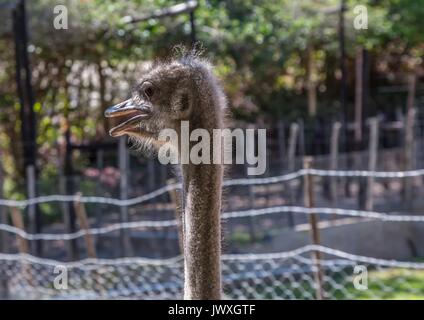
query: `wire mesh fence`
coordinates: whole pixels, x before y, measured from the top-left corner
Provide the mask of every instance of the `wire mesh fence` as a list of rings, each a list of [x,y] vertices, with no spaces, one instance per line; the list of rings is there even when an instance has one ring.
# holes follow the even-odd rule
[[[293,251],[271,254],[223,255],[222,260],[224,296],[229,299],[315,299],[317,290],[321,290],[324,299],[361,299],[424,298],[424,287],[422,283],[424,276],[424,263],[399,262],[354,255],[321,246],[310,245]],[[118,298],[143,299],[182,299],[183,279],[183,262],[181,257],[161,261],[135,258],[108,260],[87,260],[79,262],[69,263],[37,258],[27,255],[0,255],[0,270],[9,280],[9,298],[42,299],[114,299]],[[316,251],[326,256],[317,265],[310,255]],[[318,284],[315,276],[317,270],[322,273],[322,280]]]
[[[387,260],[351,254],[319,245],[308,245],[295,250],[276,253],[236,254],[222,256],[223,289],[226,299],[351,299],[424,298],[424,263]],[[66,262],[36,257],[21,250],[16,254],[0,253],[0,283],[9,298],[40,299],[114,299],[118,298],[145,299],[182,299],[183,279],[183,258],[158,259],[136,258],[101,259],[93,258],[71,262]],[[316,214],[343,216],[382,221],[419,223],[424,222],[423,216],[337,208],[291,206],[284,205],[224,212],[221,218],[230,219],[288,213],[307,215]],[[177,227],[176,220],[145,220],[123,223],[116,223],[96,228],[82,229],[74,233],[38,234],[29,233],[16,226],[1,223],[0,231],[16,236],[17,240],[67,241],[89,235],[99,235],[126,229],[152,229]],[[421,177],[424,170],[417,170],[392,172],[319,170],[315,169],[303,169],[292,173],[268,178],[227,180],[225,186],[241,186],[274,184],[301,178],[307,175],[323,177],[373,177],[377,179]],[[58,202],[104,203],[120,206],[135,205],[154,198],[180,187],[177,183],[137,198],[125,200],[97,197],[82,197],[55,195],[20,201],[0,200],[0,206],[23,207],[51,201]]]

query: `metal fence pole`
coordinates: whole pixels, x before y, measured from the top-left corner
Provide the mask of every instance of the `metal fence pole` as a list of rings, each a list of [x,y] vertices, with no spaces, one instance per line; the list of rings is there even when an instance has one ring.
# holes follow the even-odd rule
[[[324,298],[323,292],[322,281],[322,273],[320,261],[321,259],[321,255],[319,251],[314,250],[312,253],[312,257],[314,270],[314,278],[316,286],[316,299],[321,300]],[[314,180],[312,175],[308,174],[304,176],[304,203],[305,207],[309,208],[313,208],[315,204],[314,189]],[[311,240],[314,245],[320,245],[320,236],[318,224],[318,219],[317,214],[313,213],[308,215],[309,219]],[[303,168],[308,169],[312,168],[313,162],[313,157],[305,157],[303,163]]]
[[[296,151],[298,143],[299,129],[299,125],[296,123],[292,123],[290,127],[288,146],[287,161],[288,171],[292,173],[295,169]],[[287,184],[288,187],[289,201],[290,206],[295,204],[295,193],[293,185],[294,181],[288,181]],[[292,213],[288,213],[288,222],[290,227],[294,227],[294,218]]]
[[[375,171],[376,169],[377,162],[378,142],[379,136],[378,132],[379,128],[378,118],[371,118],[370,121],[369,157],[368,166],[368,171]],[[372,212],[374,204],[373,197],[374,179],[375,178],[371,176],[367,178],[367,188],[365,209]]]

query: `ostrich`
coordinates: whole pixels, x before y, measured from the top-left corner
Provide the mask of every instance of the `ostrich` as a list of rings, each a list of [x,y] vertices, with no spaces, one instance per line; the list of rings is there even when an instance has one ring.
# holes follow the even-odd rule
[[[117,125],[110,130],[110,135],[114,137],[126,134],[145,150],[157,150],[165,142],[160,140],[159,133],[162,129],[171,128],[181,137],[181,121],[189,121],[190,131],[198,128],[207,130],[212,138],[213,129],[222,129],[226,100],[218,79],[213,75],[211,65],[205,60],[200,58],[198,54],[191,52],[165,62],[155,62],[134,88],[131,98],[106,110],[105,115],[118,121]],[[221,299],[221,238],[220,221],[223,169],[222,164],[186,164],[179,162],[179,167],[182,174],[182,189],[183,199],[182,225],[184,261],[184,299]],[[180,153],[178,159],[182,160]]]

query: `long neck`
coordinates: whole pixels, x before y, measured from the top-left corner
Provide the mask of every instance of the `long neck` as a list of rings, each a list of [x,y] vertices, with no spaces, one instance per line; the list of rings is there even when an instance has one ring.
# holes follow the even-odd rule
[[[222,164],[183,164],[182,169],[185,197],[183,217],[183,226],[185,269],[184,299],[221,299],[221,226],[220,222],[223,170]],[[190,121],[190,129],[207,129],[212,138],[213,129],[223,128],[223,120],[221,111],[225,104],[224,93],[208,68],[201,68],[201,73],[196,80],[193,99],[194,108]],[[213,150],[210,150],[211,159],[213,159]]]
[[[221,208],[221,190],[222,186],[223,170],[221,165],[205,164],[199,165],[183,165],[183,169],[184,187],[186,196],[183,228],[184,244],[185,266],[185,274],[184,299],[221,299],[221,268],[220,264],[221,246],[220,214]]]

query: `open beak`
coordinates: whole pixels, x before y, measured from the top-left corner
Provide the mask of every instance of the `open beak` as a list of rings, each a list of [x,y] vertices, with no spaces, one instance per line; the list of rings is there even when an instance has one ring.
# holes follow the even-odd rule
[[[126,133],[139,131],[140,127],[140,121],[144,119],[148,119],[151,115],[151,111],[149,107],[145,106],[138,106],[133,103],[132,98],[109,108],[105,112],[105,117],[112,118],[122,118],[121,122],[110,130],[109,133],[112,137],[120,136]]]

